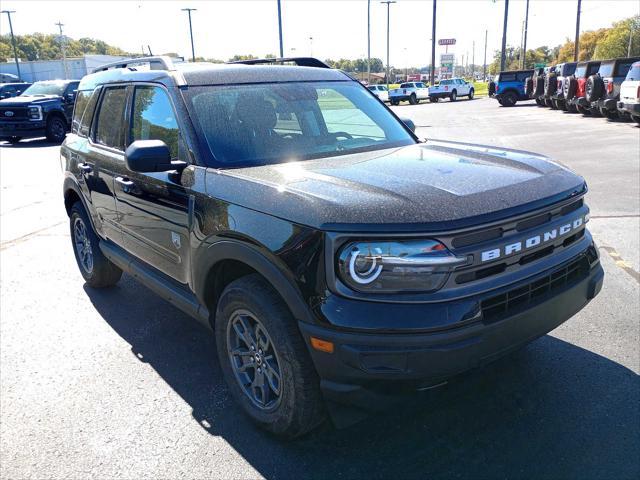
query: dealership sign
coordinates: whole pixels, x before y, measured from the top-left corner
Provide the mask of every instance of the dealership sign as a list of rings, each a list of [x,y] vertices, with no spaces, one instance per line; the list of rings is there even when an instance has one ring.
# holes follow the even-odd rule
[[[450,38],[452,39],[442,39],[438,40],[438,44],[441,46],[451,45],[455,45],[456,43],[456,39],[454,38]]]
[[[455,60],[455,54],[441,54],[440,57],[440,63],[443,64],[453,64]]]

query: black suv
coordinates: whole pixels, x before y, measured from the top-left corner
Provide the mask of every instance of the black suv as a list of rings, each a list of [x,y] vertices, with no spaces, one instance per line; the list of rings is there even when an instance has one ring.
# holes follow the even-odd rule
[[[17,143],[23,138],[32,138],[45,136],[49,142],[62,143],[69,128],[75,100],[75,91],[79,84],[79,80],[54,80],[37,82],[33,84],[25,90],[17,97],[0,100],[0,140],[6,140],[12,143]]]
[[[64,201],[70,220],[71,241],[80,271],[90,288],[114,286],[124,270],[175,305],[213,329],[221,370],[234,398],[254,421],[278,435],[297,436],[319,424],[327,411],[342,425],[402,394],[438,386],[452,376],[496,358],[552,330],[583,308],[601,289],[604,274],[587,223],[584,179],[543,156],[521,151],[443,141],[421,141],[393,112],[356,80],[311,58],[254,60],[232,64],[174,64],[167,57],[150,57],[111,64],[81,80],[71,131],[60,150],[64,166]]]
[[[586,86],[586,99],[589,104],[592,113],[603,115],[609,119],[616,119],[619,115],[617,108],[617,103],[620,98],[620,87],[633,63],[640,61],[640,57],[629,57],[602,61],[599,68],[598,73],[592,75],[587,79]]]
[[[10,83],[0,84],[0,100],[15,97],[21,95],[23,91],[27,89],[32,83],[19,82],[21,83]]]

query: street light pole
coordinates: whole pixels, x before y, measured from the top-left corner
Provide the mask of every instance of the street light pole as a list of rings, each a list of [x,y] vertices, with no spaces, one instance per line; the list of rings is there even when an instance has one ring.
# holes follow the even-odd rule
[[[529,5],[529,0],[527,0],[526,5],[525,23],[524,32],[523,52],[522,55],[522,70],[526,69],[526,61],[527,43],[528,27]]]
[[[387,5],[387,66],[386,70],[387,90],[389,89],[390,61],[389,60],[390,29],[390,4],[397,2],[394,0],[386,0],[386,1],[379,2]]]
[[[313,37],[311,36],[309,37],[310,43],[310,57],[313,57]]]
[[[435,81],[435,53],[436,31],[436,0],[433,0],[433,6],[432,29],[432,35],[431,56],[431,60],[430,81],[430,85],[434,85]]]
[[[281,0],[277,0],[278,19],[279,35],[279,40],[280,58],[284,58],[283,40],[282,29],[281,8]]]
[[[484,52],[483,71],[483,82],[486,81],[486,60],[487,46],[487,42],[488,30],[485,30],[485,39]]]
[[[579,48],[579,40],[580,24],[581,4],[581,0],[578,0],[577,5],[577,10],[576,27],[574,47],[574,61],[578,62]]]
[[[371,82],[371,70],[370,65],[371,61],[370,48],[370,14],[371,0],[367,0],[367,81],[369,85]]]
[[[60,35],[59,39],[61,46],[63,58],[63,66],[65,78],[66,80],[68,77],[68,75],[66,59],[66,50],[64,41],[62,28],[64,25],[59,20],[56,24],[59,28]]]
[[[505,0],[504,18],[503,27],[502,45],[501,52],[500,70],[503,71],[505,70],[506,56],[506,49],[507,31],[508,9],[509,4],[509,0]]]
[[[191,44],[192,56],[192,62],[195,62],[195,57],[194,44],[192,26],[191,12],[198,10],[194,8],[184,8],[180,10],[182,11],[186,11],[188,14],[189,25],[190,35]]]
[[[10,30],[11,39],[14,53],[14,57],[17,70],[17,75],[21,80],[21,75],[19,63],[18,59],[17,50],[16,44],[13,31],[11,17],[11,13],[15,13],[15,11],[4,10],[0,12],[1,13],[5,13],[7,14]]]

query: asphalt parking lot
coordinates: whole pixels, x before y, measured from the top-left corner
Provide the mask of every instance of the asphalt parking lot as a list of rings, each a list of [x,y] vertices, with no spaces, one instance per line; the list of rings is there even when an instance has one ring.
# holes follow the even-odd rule
[[[615,122],[540,108],[531,102],[504,109],[491,99],[393,107],[396,112],[413,120],[422,136],[531,150],[545,154],[584,175],[590,187],[591,229],[597,241],[606,275],[603,291],[587,308],[559,328],[520,351],[429,393],[401,412],[374,417],[342,431],[327,426],[295,442],[281,442],[255,428],[232,402],[214,360],[215,348],[211,335],[195,322],[125,275],[115,289],[99,291],[86,288],[74,261],[62,199],[58,147],[36,139],[13,146],[0,144],[0,286],[0,477],[5,478],[391,478],[527,478],[634,479],[640,477],[640,209],[640,128],[633,123]]]

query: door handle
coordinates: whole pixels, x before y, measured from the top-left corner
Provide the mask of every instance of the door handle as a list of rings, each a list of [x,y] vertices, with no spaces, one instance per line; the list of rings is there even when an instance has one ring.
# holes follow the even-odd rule
[[[85,173],[88,173],[92,171],[92,166],[84,162],[77,164],[78,169]]]
[[[129,188],[134,186],[134,182],[126,178],[118,176],[119,177],[115,177],[115,181],[125,187]]]

